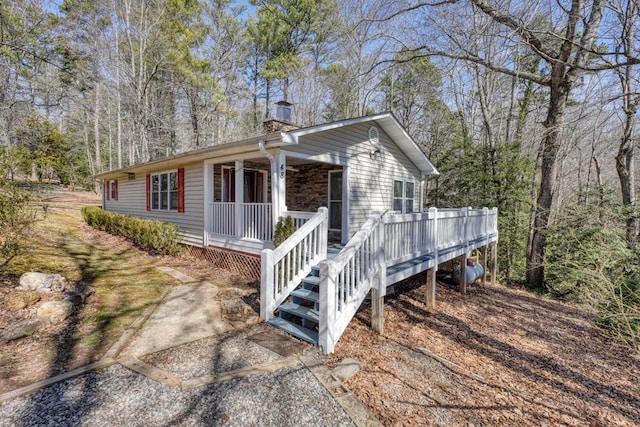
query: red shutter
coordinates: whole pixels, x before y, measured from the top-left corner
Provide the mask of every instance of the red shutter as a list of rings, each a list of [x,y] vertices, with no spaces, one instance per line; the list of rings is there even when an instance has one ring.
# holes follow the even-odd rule
[[[114,196],[113,198],[116,202],[118,199],[118,180],[116,180],[113,182],[114,188]]]
[[[147,211],[151,210],[151,193],[150,189],[151,183],[151,175],[147,173],[146,178],[146,209]]]
[[[105,188],[106,200],[110,200],[110,181],[106,179],[104,187]]]
[[[178,168],[177,174],[178,184],[178,212],[180,213],[184,212],[184,168]]]

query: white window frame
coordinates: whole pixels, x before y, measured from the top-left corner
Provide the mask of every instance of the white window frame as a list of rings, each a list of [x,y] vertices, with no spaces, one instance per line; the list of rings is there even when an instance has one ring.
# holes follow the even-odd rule
[[[154,211],[164,211],[177,212],[179,201],[177,201],[177,197],[179,197],[178,169],[174,170],[166,171],[151,174],[149,193],[150,191],[150,209]],[[166,191],[167,201],[167,208],[161,208],[161,196],[163,192],[161,188],[162,175],[166,175],[167,179],[167,187]],[[175,179],[176,187],[175,191],[176,195],[176,205],[172,207],[171,200],[171,192],[172,194],[170,183],[172,174],[175,175]],[[154,178],[158,176],[158,190],[154,192]]]
[[[341,205],[341,228],[332,228],[329,220],[329,230],[334,231],[341,231],[344,226],[344,215],[345,199],[344,195],[345,191],[344,180],[344,175],[343,170],[329,170],[328,173],[328,184],[327,200],[328,202],[329,216],[331,212],[331,204],[337,202],[339,201],[337,199],[331,199],[331,176],[334,174],[340,174],[342,181],[341,194],[341,198],[339,202]]]
[[[397,200],[401,200],[401,208],[399,211],[404,214],[416,212],[415,208],[416,194],[416,184],[415,180],[411,179],[401,178],[394,178],[392,186],[392,202],[391,211],[398,211],[395,206]],[[401,197],[396,196],[395,190],[396,182],[400,182],[402,186],[402,193]],[[413,187],[413,197],[407,197],[407,184],[411,184]],[[411,211],[409,213],[406,209],[408,201],[411,201]]]

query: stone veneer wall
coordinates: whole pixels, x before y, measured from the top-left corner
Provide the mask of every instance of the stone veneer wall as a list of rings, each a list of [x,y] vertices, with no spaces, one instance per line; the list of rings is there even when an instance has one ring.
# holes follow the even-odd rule
[[[287,210],[296,211],[316,212],[320,206],[328,206],[328,171],[341,170],[340,166],[320,164],[320,163],[293,166],[298,171],[287,171],[286,183],[287,187],[286,198]]]

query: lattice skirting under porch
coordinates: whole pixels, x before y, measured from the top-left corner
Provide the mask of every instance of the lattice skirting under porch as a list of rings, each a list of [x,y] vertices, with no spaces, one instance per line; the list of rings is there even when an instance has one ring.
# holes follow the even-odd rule
[[[217,267],[224,268],[239,274],[250,280],[260,280],[261,272],[261,259],[257,256],[245,253],[211,247],[204,248],[192,246],[187,246],[189,252],[192,256],[212,262]]]

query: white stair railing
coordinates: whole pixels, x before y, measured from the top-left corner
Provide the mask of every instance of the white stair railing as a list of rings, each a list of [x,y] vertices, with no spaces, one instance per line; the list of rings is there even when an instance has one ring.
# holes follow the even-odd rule
[[[312,266],[316,265],[327,256],[328,210],[322,206],[315,215],[309,219],[285,241],[274,250],[268,249],[263,250],[261,254],[261,316],[266,322],[274,317],[274,311],[290,294],[299,284],[302,278],[306,277],[311,271]]]
[[[344,331],[368,293],[376,283],[376,277],[380,271],[384,275],[384,261],[381,220],[381,215],[375,211],[334,260],[325,260],[320,263],[320,283],[319,344],[327,355],[333,351],[336,343]],[[378,284],[383,296],[386,289],[383,276]]]

